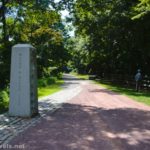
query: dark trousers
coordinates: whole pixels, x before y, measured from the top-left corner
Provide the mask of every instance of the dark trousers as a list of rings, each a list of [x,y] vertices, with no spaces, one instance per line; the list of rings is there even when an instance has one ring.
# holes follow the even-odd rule
[[[140,81],[136,81],[136,91],[138,92],[140,90],[141,82]]]

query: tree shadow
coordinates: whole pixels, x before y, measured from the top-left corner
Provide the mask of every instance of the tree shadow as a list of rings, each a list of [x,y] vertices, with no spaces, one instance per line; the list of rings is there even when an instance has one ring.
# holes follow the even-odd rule
[[[49,113],[46,117],[41,120],[41,122],[34,127],[31,127],[20,135],[9,143],[13,145],[16,144],[25,144],[25,149],[39,149],[62,150],[148,150],[150,147],[150,111],[144,111],[136,109],[107,109],[95,107],[86,106],[82,105],[70,104],[66,103],[58,110],[53,114]]]
[[[105,89],[96,89],[92,90],[89,90],[89,92],[95,93],[99,92],[97,93],[106,93],[110,95],[122,95],[119,93],[115,92]]]
[[[142,96],[146,97],[150,97],[150,92],[138,92],[133,89],[131,89],[123,87],[119,87],[115,86],[114,89],[112,86],[112,89],[108,90],[110,89],[96,89],[89,91],[92,92],[96,92],[107,93],[111,95],[119,95],[126,94],[132,96],[136,96],[141,97],[139,96],[143,97]]]
[[[64,74],[63,77],[64,80],[67,81],[74,81],[87,80],[81,77],[76,77],[72,75],[68,74]]]
[[[60,86],[63,88],[70,88],[70,86],[77,86],[81,83],[79,82],[66,82]]]
[[[77,78],[73,77],[71,78],[63,77],[64,80],[69,81],[74,81],[87,80],[83,78]]]

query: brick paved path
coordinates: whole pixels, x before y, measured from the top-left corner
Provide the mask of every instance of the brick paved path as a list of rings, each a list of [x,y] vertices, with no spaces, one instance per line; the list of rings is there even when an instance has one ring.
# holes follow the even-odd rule
[[[20,145],[24,144],[26,150],[31,150],[69,150],[150,150],[150,107],[144,105],[140,103],[134,101],[126,97],[109,91],[103,88],[88,82],[79,81],[82,89],[82,90],[78,95],[68,101],[64,102],[60,109],[59,109],[53,114],[49,113],[42,118],[34,127],[30,127],[25,131],[12,140],[9,144],[13,145],[18,144]],[[70,79],[71,82],[75,81]]]

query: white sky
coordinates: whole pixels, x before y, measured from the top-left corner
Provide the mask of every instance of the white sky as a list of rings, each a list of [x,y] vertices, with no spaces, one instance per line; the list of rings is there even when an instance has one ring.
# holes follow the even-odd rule
[[[65,19],[65,17],[69,16],[69,12],[67,10],[63,10],[62,12],[61,10],[62,19]]]
[[[64,10],[59,13],[61,13],[61,17],[63,21],[66,17],[69,17],[69,12],[66,10]],[[72,36],[74,36],[74,29],[73,31],[69,31],[69,35]],[[55,0],[56,3],[62,0]],[[70,23],[68,24],[66,24],[66,26],[70,25]]]
[[[61,12],[61,16],[62,20],[66,20],[64,19],[69,16],[69,12],[66,10],[62,11]],[[75,32],[73,29],[72,31],[68,31],[68,32],[70,36],[74,36],[74,32]],[[68,26],[72,26],[72,23],[65,23],[67,27]]]
[[[62,0],[55,0],[56,3]]]

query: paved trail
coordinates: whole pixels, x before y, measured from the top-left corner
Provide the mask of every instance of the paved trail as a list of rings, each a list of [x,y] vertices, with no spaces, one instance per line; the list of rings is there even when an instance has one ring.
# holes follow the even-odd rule
[[[77,80],[68,76],[66,80],[70,86],[80,85],[82,91],[76,96],[67,102],[63,102],[62,108],[58,109],[54,114],[48,114],[37,124],[33,127],[31,127],[24,132],[20,134],[8,144],[14,145],[17,144],[25,144],[25,149],[30,150],[38,149],[41,150],[150,150],[150,107],[144,105],[136,102],[126,97],[109,91],[103,88],[93,84],[87,81]]]

